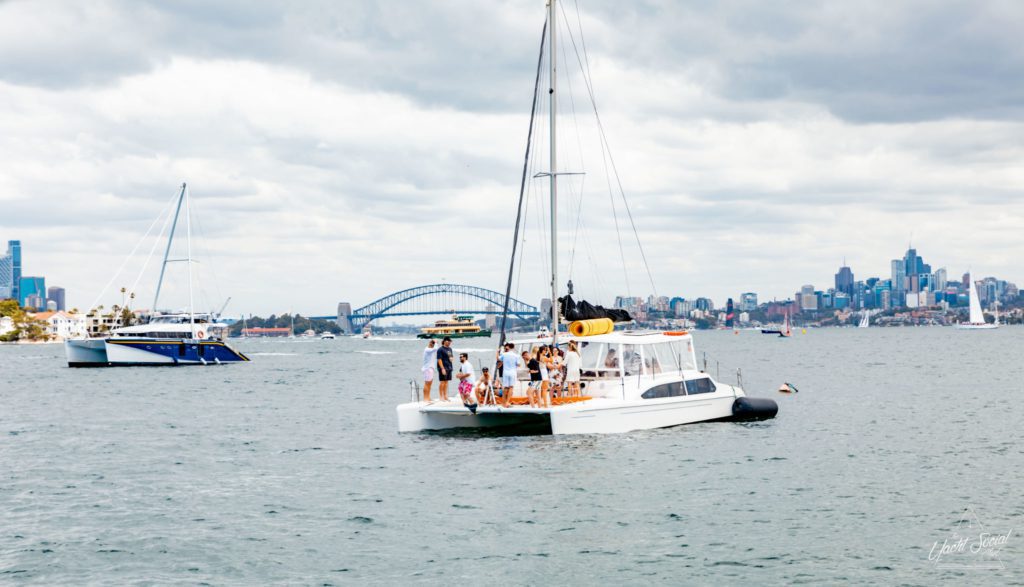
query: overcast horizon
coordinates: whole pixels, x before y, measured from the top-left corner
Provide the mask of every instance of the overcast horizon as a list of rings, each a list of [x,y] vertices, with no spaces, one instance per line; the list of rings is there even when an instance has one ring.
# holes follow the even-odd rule
[[[189,184],[216,267],[218,298],[233,297],[228,313],[330,315],[343,300],[357,307],[396,290],[444,281],[504,290],[545,1],[474,3],[331,2],[275,3],[0,2],[0,254],[10,239],[23,242],[23,272],[68,290],[68,308],[92,302],[184,180]],[[751,290],[763,301],[788,298],[805,283],[826,290],[844,259],[858,278],[889,276],[889,263],[912,243],[927,262],[956,280],[966,271],[1022,283],[1024,208],[1024,49],[1017,38],[1024,25],[1024,3],[1010,2],[721,3],[580,1],[564,0],[571,26],[582,25],[601,117],[659,295],[712,298],[717,305]],[[561,271],[586,289],[576,295],[610,305],[615,295],[655,293],[631,250],[624,277],[610,214],[589,219],[590,249],[560,258]],[[535,225],[524,249],[532,262],[515,290],[526,303],[537,304],[548,286]],[[585,200],[607,204],[604,172],[587,165]],[[568,267],[569,259],[594,270],[593,280]]]

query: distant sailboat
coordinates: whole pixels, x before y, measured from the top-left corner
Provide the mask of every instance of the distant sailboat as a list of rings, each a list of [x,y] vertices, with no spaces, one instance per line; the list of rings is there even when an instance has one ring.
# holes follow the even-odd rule
[[[993,329],[999,326],[998,322],[991,324],[985,322],[984,315],[981,306],[976,285],[971,274],[968,274],[969,288],[969,321],[965,323],[959,323],[954,326],[959,329]]]
[[[862,317],[858,326],[860,328],[868,328],[870,324],[870,313],[867,309],[862,313]]]
[[[789,312],[785,312],[784,317],[784,323],[781,329],[762,329],[761,334],[774,334],[780,337],[789,337],[792,335],[790,323],[790,317]]]

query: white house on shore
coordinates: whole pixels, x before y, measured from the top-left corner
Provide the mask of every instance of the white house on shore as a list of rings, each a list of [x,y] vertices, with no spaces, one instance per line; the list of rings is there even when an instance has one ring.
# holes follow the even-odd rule
[[[46,332],[53,340],[64,340],[72,338],[80,338],[86,336],[86,320],[84,314],[75,314],[62,311],[57,311],[53,312],[43,312],[34,314],[33,318],[47,323]]]

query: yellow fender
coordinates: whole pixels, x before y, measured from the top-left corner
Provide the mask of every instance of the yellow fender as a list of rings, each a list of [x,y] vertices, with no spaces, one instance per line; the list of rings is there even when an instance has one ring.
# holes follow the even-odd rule
[[[614,323],[611,319],[605,318],[599,319],[583,320],[572,322],[569,326],[569,332],[574,336],[580,337],[591,336],[610,333],[614,330]]]

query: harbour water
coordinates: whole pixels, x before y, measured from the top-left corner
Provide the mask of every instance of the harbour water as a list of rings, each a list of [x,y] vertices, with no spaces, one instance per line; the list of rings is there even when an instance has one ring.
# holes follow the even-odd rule
[[[707,352],[710,373],[730,383],[738,366],[749,395],[774,397],[781,406],[777,419],[758,423],[712,423],[619,435],[582,437],[446,435],[397,435],[393,406],[409,399],[409,381],[417,377],[422,341],[388,339],[241,341],[236,346],[254,362],[220,367],[67,369],[60,346],[0,346],[0,584],[166,583],[293,584],[711,584],[834,583],[931,585],[946,580],[979,584],[1024,583],[1024,453],[1020,435],[1024,416],[1024,328],[1006,327],[986,333],[937,328],[813,330],[786,340],[753,332],[697,332],[698,353]],[[950,570],[928,556],[949,538],[967,510],[992,534],[1013,531],[992,564]],[[455,343],[482,361],[493,349],[493,339],[471,339]],[[784,380],[801,390],[793,396],[774,392]]]

